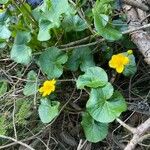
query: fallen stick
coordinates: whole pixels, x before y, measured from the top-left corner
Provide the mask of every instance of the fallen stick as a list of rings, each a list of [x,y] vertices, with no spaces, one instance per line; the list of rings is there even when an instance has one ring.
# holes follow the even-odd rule
[[[133,0],[123,0],[124,3],[128,5],[130,5],[134,7],[136,7],[144,11],[149,11],[149,7],[144,4],[138,3],[137,1]]]
[[[18,144],[19,144],[29,149],[30,150],[36,150],[25,143],[22,142],[15,139],[14,138],[2,135],[0,135],[0,138],[11,140]]]
[[[145,62],[150,65],[150,34],[149,36],[148,32],[147,32],[142,29],[140,29],[136,31],[131,33],[130,36],[131,34],[131,39],[133,42],[137,47],[139,51],[143,54]],[[135,28],[140,28],[141,24],[136,10],[132,7],[128,5],[124,5],[124,9],[127,15],[127,19],[129,23],[129,30],[135,30]],[[148,25],[149,27],[149,24]]]
[[[147,132],[150,127],[150,118],[146,120],[146,121],[136,128],[136,132],[134,132],[133,136],[129,143],[128,144],[125,148],[124,150],[131,150],[135,149],[136,145],[147,137],[148,136],[143,136],[144,133],[145,135],[146,130]]]

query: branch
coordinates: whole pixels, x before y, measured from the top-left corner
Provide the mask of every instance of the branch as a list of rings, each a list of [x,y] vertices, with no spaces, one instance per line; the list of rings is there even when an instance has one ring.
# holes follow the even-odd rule
[[[143,123],[136,128],[131,127],[118,118],[116,119],[120,124],[121,125],[128,130],[133,134],[133,136],[129,143],[128,144],[125,148],[124,150],[133,150],[136,146],[137,144],[141,142],[145,139],[149,137],[150,137],[150,134],[142,135],[145,134],[147,132],[150,127],[150,118],[148,119]]]
[[[126,34],[131,33],[135,31],[139,31],[138,30],[150,28],[150,23],[139,27],[137,27],[127,30],[123,32],[122,33],[122,34]]]
[[[125,148],[124,150],[133,150],[140,141],[141,143],[141,140],[145,140],[143,139],[148,137],[146,136],[142,136],[144,133],[145,135],[145,133],[150,127],[150,118],[146,120],[146,121],[136,128],[136,132],[134,133],[132,138],[128,144]]]
[[[121,125],[132,133],[134,134],[136,131],[136,129],[132,127],[131,127],[118,118],[116,119],[120,124]]]
[[[64,48],[72,46],[79,44],[80,44],[87,41],[88,40],[92,39],[92,35],[90,36],[89,36],[79,40],[68,43],[69,44],[60,45],[60,48]]]
[[[149,7],[142,3],[137,2],[134,0],[123,0],[124,3],[131,6],[136,7],[144,11],[149,11]]]
[[[0,135],[0,138],[11,140],[18,144],[19,144],[29,149],[30,150],[36,150],[25,143],[22,142],[15,139],[14,138],[2,135]]]
[[[140,27],[141,25],[139,18],[139,17],[136,10],[128,5],[125,5],[124,8],[126,12],[127,16],[127,19],[129,23],[129,30],[132,31],[131,35],[131,39],[133,42],[137,47],[139,51],[143,54],[145,62],[150,65],[150,36],[148,32],[144,31],[142,27]],[[136,28],[142,28],[138,30],[139,31],[133,32],[135,29]],[[149,27],[149,23],[148,25],[145,27]]]

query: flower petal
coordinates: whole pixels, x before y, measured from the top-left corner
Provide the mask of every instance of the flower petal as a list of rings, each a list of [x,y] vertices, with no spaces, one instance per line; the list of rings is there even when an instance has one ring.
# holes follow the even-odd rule
[[[118,73],[122,73],[124,69],[124,67],[125,66],[121,65],[117,67],[116,70]]]
[[[112,60],[110,60],[109,63],[109,67],[114,68],[115,68],[115,66]]]
[[[114,54],[109,62],[109,67],[113,68],[117,68],[116,67],[117,56],[115,55]]]
[[[49,80],[45,81],[43,85],[44,87],[49,86],[50,83],[51,85],[51,81],[47,81]]]
[[[38,90],[40,93],[44,92],[44,87],[42,87]]]
[[[47,96],[47,92],[43,92],[42,96],[44,97]]]
[[[124,57],[124,59],[123,64],[126,65],[129,63],[129,58],[128,57]]]
[[[53,84],[57,83],[56,82],[56,80],[54,79],[50,82]]]
[[[41,94],[42,93],[43,98],[44,97],[51,94],[51,93],[55,91],[55,86],[56,80],[54,79],[52,80],[48,80],[44,82],[42,87],[38,90]]]

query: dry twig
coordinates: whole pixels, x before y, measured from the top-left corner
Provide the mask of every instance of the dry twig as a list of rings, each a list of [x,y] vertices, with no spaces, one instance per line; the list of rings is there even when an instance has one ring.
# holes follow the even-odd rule
[[[141,29],[138,29],[140,30],[131,33],[131,39],[135,45],[136,45],[139,50],[143,55],[144,56],[144,60],[150,65],[150,37],[149,33]],[[136,28],[140,28],[141,24],[141,20],[139,20],[139,17],[136,9],[131,7],[132,6],[126,5],[124,5],[124,10],[126,11],[127,17],[129,24],[129,30],[134,30]]]
[[[149,11],[148,5],[147,7],[145,4],[142,4],[134,0],[123,0],[123,2],[134,7],[136,7],[144,11]]]
[[[141,137],[143,141],[144,140],[143,136],[144,138],[143,134],[150,128],[150,118],[148,119],[143,123],[136,128],[136,132],[134,133],[132,138],[124,150],[133,150],[140,141],[141,143]]]
[[[15,142],[17,144],[19,144],[29,149],[30,150],[36,150],[25,143],[22,142],[15,139],[14,138],[2,135],[0,135],[0,138],[11,140]]]
[[[144,140],[144,139],[149,137],[149,134],[145,135],[144,134],[149,130],[150,126],[150,118],[148,119],[143,123],[136,128],[133,128],[128,125],[119,119],[116,119],[121,125],[132,133],[133,133],[133,137],[132,138],[125,148],[124,150],[133,150],[136,146],[136,145]]]

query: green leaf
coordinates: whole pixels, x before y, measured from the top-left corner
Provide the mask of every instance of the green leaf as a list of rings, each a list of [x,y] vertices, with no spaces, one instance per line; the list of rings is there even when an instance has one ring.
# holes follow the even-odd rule
[[[53,26],[50,21],[46,20],[41,20],[39,23],[39,27],[38,40],[41,41],[46,41],[50,39],[51,37],[50,33],[50,29],[54,27]]]
[[[77,88],[79,89],[83,89],[85,86],[93,88],[101,87],[107,84],[108,80],[107,74],[106,73],[102,68],[98,67],[90,67],[89,69],[88,67],[84,75],[79,76],[79,77],[76,83],[77,84]]]
[[[27,65],[30,61],[32,57],[31,50],[32,52],[31,48],[25,45],[15,45],[12,47],[11,54],[11,60],[12,58],[15,62]]]
[[[2,81],[4,82],[0,82],[0,96],[1,96],[7,92],[7,87],[8,85],[6,81]]]
[[[112,0],[97,0],[95,4],[93,9],[92,10],[94,14],[97,13],[97,14],[101,14],[110,15],[112,12],[112,4],[115,2]]]
[[[1,4],[5,4],[9,1],[7,0],[1,0],[0,3]]]
[[[111,22],[111,18],[109,18],[109,16],[112,12],[112,9],[111,2],[114,2],[111,0],[100,0],[102,1],[97,0],[95,5],[93,9],[92,10],[94,17],[94,25],[99,35],[103,37],[108,40],[112,40],[111,41],[120,39],[122,36],[121,32],[120,32],[114,28]]]
[[[51,0],[51,2],[50,7],[45,7],[44,4],[45,6],[45,1],[41,7],[41,9],[44,13],[44,14],[47,19],[48,20],[55,24],[57,25],[55,26],[60,26],[58,25],[60,20],[61,15],[67,13],[70,6],[69,5],[68,0]]]
[[[7,26],[4,24],[0,24],[0,39],[8,39],[11,35],[11,33]]]
[[[32,57],[31,51],[32,53],[32,51],[30,47],[26,45],[29,41],[30,43],[31,38],[30,33],[25,31],[18,31],[15,39],[14,44],[11,51],[11,60],[12,58],[15,62],[27,65],[30,61]]]
[[[137,70],[135,59],[134,55],[132,54],[131,54],[128,56],[129,60],[129,64],[126,65],[124,70],[123,73],[125,76],[131,76],[135,74]]]
[[[14,41],[15,46],[16,45],[21,45],[26,44],[30,42],[31,38],[30,32],[24,31],[18,31]]]
[[[48,78],[50,79],[57,78],[61,76],[63,72],[63,64],[67,61],[68,57],[67,54],[66,54],[57,48],[55,47],[51,47],[49,48],[40,55],[39,61],[39,65],[42,71],[46,74],[47,74]]]
[[[43,11],[48,10],[49,10],[52,4],[52,2],[48,0],[44,0],[42,8]]]
[[[117,30],[112,26],[110,25],[112,24],[108,24],[104,27],[103,27],[101,22],[102,22],[99,18],[99,14],[95,14],[94,17],[94,24],[97,31],[99,35],[100,35],[106,39],[109,40],[113,41],[114,40],[119,40],[122,36],[121,32],[120,32]]]
[[[83,71],[86,71],[87,68],[95,66],[94,59],[93,61],[93,56],[91,51],[92,50],[87,47],[83,48],[78,48],[73,50],[71,55],[68,60],[67,64],[67,68],[71,70],[72,71],[77,71],[79,66],[81,67],[79,68]]]
[[[111,98],[110,96],[112,95],[113,91],[113,87],[109,84],[106,85],[106,86],[102,88],[92,89],[90,95],[90,97],[86,105],[87,110],[90,114],[96,121],[106,123],[111,122],[118,117],[119,117],[122,112],[126,110],[127,106],[126,107],[126,103],[122,95],[117,91],[116,90]]]
[[[39,29],[38,40],[43,41],[49,40],[51,38],[50,33],[50,29],[56,27],[57,29],[60,25],[63,13],[64,14],[68,14],[70,10],[70,6],[69,5],[68,0],[52,0],[50,1],[44,1],[44,3],[39,7],[33,10],[33,15],[35,18],[39,23]],[[47,4],[48,2],[48,6]]]
[[[85,21],[83,21],[78,15],[72,16],[74,15],[67,15],[63,21],[62,24],[62,26],[66,32],[75,31],[82,31],[86,29],[87,27],[87,23],[86,25]]]
[[[58,110],[60,103],[57,101],[55,101],[49,102],[49,100],[45,98],[46,99],[41,99],[41,103],[38,110],[39,114],[39,116],[42,122],[44,123],[48,123],[52,121],[59,113],[59,108]]]
[[[93,119],[88,113],[84,113],[83,117],[82,115],[82,120],[81,124],[84,130],[85,135],[87,140],[94,143],[101,141],[107,136],[108,132],[108,124],[98,122]]]
[[[37,91],[38,86],[37,83],[38,82],[37,79],[37,74],[32,70],[28,73],[27,77],[27,81],[28,80],[23,90],[23,94],[27,96],[34,95],[35,95],[35,94]]]
[[[99,20],[100,20],[103,27],[105,27],[107,24],[109,20],[109,16],[104,14],[99,14],[99,18],[100,16]]]
[[[109,16],[104,14],[98,14],[100,13],[96,14],[97,13],[94,14],[95,20],[95,24],[96,22],[95,26],[101,28],[104,28],[107,24],[109,21]],[[97,20],[96,21],[96,19],[97,19]],[[98,26],[96,26],[96,25],[97,25]]]
[[[108,25],[106,27],[101,29],[97,29],[99,34],[105,38],[106,39],[112,41],[121,39],[122,35],[123,34],[119,31]]]

